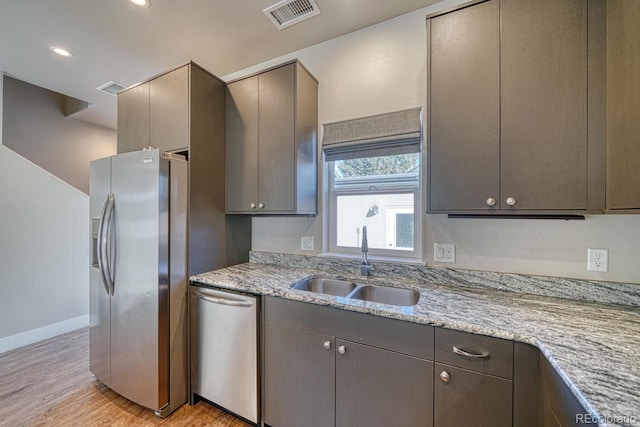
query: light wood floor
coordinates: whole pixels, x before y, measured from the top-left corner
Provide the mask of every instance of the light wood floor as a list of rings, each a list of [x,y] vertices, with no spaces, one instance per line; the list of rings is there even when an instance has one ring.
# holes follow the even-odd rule
[[[107,388],[93,377],[89,370],[88,342],[89,338],[88,327],[47,340],[0,354],[0,426],[159,426],[202,426],[225,427],[248,427],[248,424],[202,401],[192,407],[186,404],[165,419],[158,419],[152,411],[127,400]]]

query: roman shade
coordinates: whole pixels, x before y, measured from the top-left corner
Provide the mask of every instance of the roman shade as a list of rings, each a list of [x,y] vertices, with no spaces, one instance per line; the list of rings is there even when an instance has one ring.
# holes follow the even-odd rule
[[[322,146],[326,161],[342,160],[390,155],[413,153],[420,152],[422,136],[421,108],[413,108],[405,110],[332,123],[323,124],[323,133]]]

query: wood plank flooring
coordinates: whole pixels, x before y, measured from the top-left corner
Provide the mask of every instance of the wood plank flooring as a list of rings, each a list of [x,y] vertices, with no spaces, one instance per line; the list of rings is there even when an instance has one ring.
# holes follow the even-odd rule
[[[202,426],[225,427],[248,427],[248,424],[204,402],[191,406],[186,404],[165,419],[157,418],[153,411],[129,401],[107,388],[93,377],[89,370],[89,333],[87,327],[54,338],[0,354],[0,426],[159,426]]]

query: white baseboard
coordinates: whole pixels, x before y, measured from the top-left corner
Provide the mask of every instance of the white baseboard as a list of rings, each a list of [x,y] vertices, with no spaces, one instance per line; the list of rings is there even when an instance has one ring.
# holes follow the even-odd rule
[[[0,339],[0,353],[15,349],[27,345],[81,328],[85,327],[89,325],[89,314],[85,315],[42,327],[6,337]]]

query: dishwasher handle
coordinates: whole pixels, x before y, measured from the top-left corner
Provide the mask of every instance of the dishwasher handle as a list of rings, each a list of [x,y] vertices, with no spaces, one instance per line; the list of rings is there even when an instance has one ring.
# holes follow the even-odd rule
[[[197,298],[202,300],[208,302],[216,304],[223,305],[238,307],[243,307],[248,308],[253,306],[254,302],[250,300],[240,299],[237,300],[208,295],[204,293],[197,291],[192,291]]]

